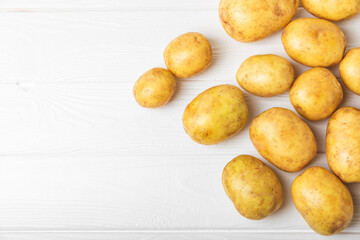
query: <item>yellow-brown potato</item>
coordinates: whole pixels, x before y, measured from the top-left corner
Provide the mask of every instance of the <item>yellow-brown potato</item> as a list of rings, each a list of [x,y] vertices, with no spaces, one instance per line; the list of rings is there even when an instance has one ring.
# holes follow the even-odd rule
[[[291,87],[289,95],[291,103],[299,114],[307,119],[315,121],[327,118],[334,112],[342,100],[343,96],[342,88],[337,79],[329,69],[319,67],[308,70],[299,76]]]
[[[302,6],[309,12],[315,16],[321,18],[326,19],[332,21],[338,21],[346,19],[349,19],[359,13],[360,9],[360,0],[301,0]]]
[[[297,12],[298,6],[298,0],[263,0],[259,1],[239,0],[221,0],[219,6],[219,15],[221,23],[227,33],[233,38],[241,42],[253,42],[264,38],[280,30],[288,24]]]
[[[254,220],[260,220],[270,215],[279,209],[283,200],[283,193],[281,184],[277,176],[265,163],[254,157],[247,155],[240,155],[229,162],[224,168],[222,176],[222,183],[227,196],[230,198],[238,212],[245,217]]]
[[[167,103],[171,98],[175,90],[176,82],[174,77],[168,70],[161,68],[153,68],[143,74],[136,82],[133,88],[133,94],[136,100],[140,106],[150,108],[156,108],[161,106]]]
[[[326,67],[336,65],[342,60],[346,44],[345,36],[341,29],[334,24],[326,20],[311,18],[301,18],[293,21],[285,27],[282,33],[281,39],[285,50],[290,57],[296,61],[305,65],[313,67]]]
[[[188,135],[196,142],[207,145],[218,143],[227,139],[239,132],[244,126],[248,119],[248,109],[243,94],[239,88],[231,85],[219,85],[206,90],[198,95],[198,96],[189,103],[184,112],[183,117],[183,126]]]
[[[262,113],[255,118],[250,127],[250,138],[257,151],[267,160],[278,168],[288,172],[295,172],[304,168],[307,163],[313,159],[317,151],[316,141],[312,131],[304,121],[300,117],[290,110],[284,108],[274,107]]]
[[[326,154],[328,163],[331,169],[342,181],[350,183],[351,182],[360,182],[360,112],[358,109],[351,107],[343,107],[335,112],[330,119],[327,127],[326,138]]]
[[[347,53],[344,58],[341,62],[339,68],[340,74],[343,81],[348,88],[353,92],[359,95],[360,95],[360,47],[356,48],[354,48],[347,52]]]
[[[322,235],[330,235],[338,233],[345,229],[351,221],[353,216],[353,202],[351,194],[347,187],[333,174],[329,171],[321,167],[311,167],[306,170],[294,180],[291,190],[294,203],[297,209],[306,221],[309,226],[316,232]]]
[[[279,56],[268,54],[270,55],[257,55],[247,58],[241,65],[237,72],[236,77],[237,81],[242,88],[249,92],[258,96],[269,97],[277,95],[287,91],[290,87],[294,79],[294,70],[292,66],[286,59]]]
[[[165,63],[169,71],[171,71],[176,77],[181,78],[188,78],[197,74],[203,71],[208,68],[212,60],[212,50],[209,42],[206,37],[199,33],[194,32],[190,32],[181,35],[177,37],[168,44],[164,51],[163,56]]]

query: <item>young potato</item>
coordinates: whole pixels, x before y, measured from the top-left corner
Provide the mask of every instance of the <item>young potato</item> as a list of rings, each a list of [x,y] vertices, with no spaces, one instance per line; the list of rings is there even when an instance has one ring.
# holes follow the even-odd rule
[[[354,48],[349,51],[348,52],[343,59],[340,64],[339,69],[341,77],[346,86],[353,92],[359,95],[360,95],[360,47],[356,48]]]
[[[283,93],[289,89],[294,79],[294,70],[292,66],[286,59],[279,56],[273,55],[255,55],[245,60],[241,65],[236,74],[237,81],[242,88],[249,92],[258,96],[265,97],[271,97]]]
[[[291,190],[294,203],[297,209],[312,229],[319,234],[324,235],[330,235],[338,233],[345,229],[348,226],[352,219],[354,210],[352,197],[350,192],[346,186],[333,174],[329,171],[321,167],[311,167],[306,170],[294,180]]]
[[[155,68],[151,69],[143,74],[136,82],[133,88],[133,94],[136,100],[140,106],[148,108],[156,108],[166,104],[171,98],[175,90],[176,82],[174,77],[168,70],[158,67],[160,68]]]
[[[233,203],[238,212],[245,217],[254,220],[260,220],[270,215],[279,209],[283,201],[283,193],[281,184],[277,176],[265,163],[254,157],[247,155],[240,155],[229,162],[224,168],[222,176],[222,184],[227,195]]]
[[[231,85],[219,85],[206,90],[198,95],[198,96],[189,103],[184,112],[183,117],[183,126],[188,135],[197,143],[208,145],[218,143],[227,139],[239,132],[245,125],[248,119],[248,109],[243,94],[239,88]]]
[[[360,9],[360,0],[301,0],[303,7],[309,12],[315,16],[321,18],[326,19],[332,21],[338,21],[352,18],[354,16],[359,13]]]
[[[197,74],[203,71],[208,68],[212,60],[212,50],[210,44],[205,36],[199,33],[194,32],[190,32],[181,35],[177,37],[168,44],[164,51],[163,56],[165,63],[169,71],[171,71],[176,77],[181,78],[188,78]]]
[[[221,0],[219,6],[219,15],[221,23],[227,33],[233,38],[241,42],[253,42],[264,38],[280,30],[288,24],[297,12],[298,6],[298,0],[272,0],[260,1],[238,0]]]
[[[335,112],[330,119],[327,127],[326,138],[326,154],[328,163],[332,171],[343,181],[348,183],[355,182],[360,182],[360,110],[352,107],[343,107]]]
[[[337,79],[329,69],[317,67],[309,70],[300,75],[296,80],[292,86],[289,95],[291,103],[299,114],[307,119],[315,121],[327,118],[334,112],[342,100],[343,96],[342,88]]]
[[[312,131],[302,119],[290,110],[284,108],[274,107],[262,113],[255,118],[250,127],[250,138],[257,151],[268,161],[280,169],[289,172],[296,172],[304,168],[307,163],[313,159],[317,151],[316,141]]]
[[[337,64],[342,60],[346,44],[345,36],[341,29],[331,22],[322,19],[308,18],[301,18],[293,21],[285,27],[282,33],[281,39],[285,50],[291,58],[298,62],[311,67],[329,67]]]

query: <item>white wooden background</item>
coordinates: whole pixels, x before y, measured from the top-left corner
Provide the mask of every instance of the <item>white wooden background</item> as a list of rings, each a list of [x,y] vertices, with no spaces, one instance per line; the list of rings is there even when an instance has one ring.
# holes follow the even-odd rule
[[[290,194],[291,181],[300,173],[286,173],[271,167],[279,175],[285,192],[284,204],[277,213],[261,221],[249,221],[237,213],[221,187],[221,172],[226,163],[239,154],[251,154],[262,159],[251,144],[248,134],[249,125],[254,116],[271,107],[280,106],[292,109],[287,93],[273,98],[261,98],[245,93],[250,112],[249,122],[239,134],[225,142],[212,146],[203,146],[191,141],[183,129],[181,119],[186,105],[200,92],[214,85],[226,83],[236,85],[235,74],[242,61],[251,55],[271,53],[289,58],[283,49],[280,39],[280,32],[264,40],[252,44],[239,43],[229,37],[222,28],[218,17],[217,0],[0,0],[0,239],[194,239],[247,239],[251,238],[260,239],[324,239],[312,232],[293,205]],[[145,71],[153,67],[164,67],[162,53],[167,43],[177,36],[188,31],[197,31],[207,36],[213,48],[214,62],[206,72],[190,79],[179,80],[174,98],[166,107],[151,110],[140,108],[133,99],[132,88],[135,81]],[[325,239],[359,239],[360,229],[360,184],[349,184],[355,202],[355,215],[350,227],[342,234]],[[316,135],[319,153],[309,166],[327,166],[324,150],[324,139],[327,120],[309,123]],[[344,31],[348,42],[348,48],[360,46],[360,15],[351,20],[337,23]],[[360,107],[360,98],[345,89],[345,98],[342,106]],[[292,61],[298,75],[308,68]],[[312,16],[300,8],[295,18]],[[339,77],[338,70],[335,66],[332,71]]]

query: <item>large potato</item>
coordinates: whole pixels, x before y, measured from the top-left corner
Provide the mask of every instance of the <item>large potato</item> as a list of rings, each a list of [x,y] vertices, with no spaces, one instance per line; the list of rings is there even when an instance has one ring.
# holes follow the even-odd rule
[[[328,163],[331,169],[342,181],[350,183],[351,182],[360,182],[360,112],[358,109],[350,107],[344,107],[335,112],[330,119],[327,127],[326,138],[326,154]]]
[[[176,77],[181,78],[188,78],[197,74],[203,71],[208,68],[212,60],[212,50],[210,44],[205,36],[199,33],[194,32],[190,32],[181,35],[177,37],[168,44],[164,51],[163,56],[165,63],[169,71],[171,71]]]
[[[219,6],[219,14],[221,23],[227,33],[233,38],[241,42],[253,42],[264,38],[278,31],[284,27],[289,23],[296,13],[298,8],[298,0],[250,0],[221,0]]]
[[[284,108],[274,107],[258,115],[253,121],[250,127],[250,139],[257,150],[264,158],[277,167],[288,172],[295,172],[301,170],[316,155],[317,149],[316,141],[312,131],[304,121],[292,111]]]
[[[247,218],[254,220],[262,219],[270,215],[279,209],[283,200],[283,193],[281,184],[276,174],[265,164],[257,158],[247,155],[240,155],[229,162],[223,170],[222,179],[223,186],[228,197],[230,198],[238,212]]]
[[[269,97],[277,95],[287,91],[290,87],[294,79],[294,70],[290,63],[285,59],[279,56],[273,55],[256,55],[251,57],[250,57],[243,62],[237,72],[236,77],[237,81],[242,88],[249,92],[258,96]]]
[[[331,22],[322,19],[308,18],[301,18],[293,21],[283,30],[281,38],[285,50],[290,57],[296,61],[305,65],[313,67],[326,67],[336,65],[342,60],[346,44],[345,36],[341,29]]]
[[[207,145],[219,143],[239,132],[244,126],[248,119],[248,109],[243,94],[239,88],[231,85],[219,85],[206,90],[198,95],[198,96],[189,103],[184,112],[183,117],[183,125],[185,130],[192,139],[196,142]]]
[[[306,170],[294,180],[291,190],[294,203],[297,209],[304,218],[309,226],[316,232],[322,235],[330,235],[335,234],[345,229],[351,221],[353,216],[353,202],[351,194],[347,187],[333,174],[329,171],[321,167],[311,167]]]
[[[353,92],[359,95],[360,95],[360,47],[356,48],[354,48],[347,52],[347,53],[344,58],[341,62],[339,68],[340,74],[343,81],[348,88]]]
[[[331,115],[336,109],[342,100],[343,96],[342,88],[337,79],[329,69],[317,67],[309,70],[300,75],[292,85],[289,96],[292,104],[296,110],[301,116],[314,121],[324,119]]]

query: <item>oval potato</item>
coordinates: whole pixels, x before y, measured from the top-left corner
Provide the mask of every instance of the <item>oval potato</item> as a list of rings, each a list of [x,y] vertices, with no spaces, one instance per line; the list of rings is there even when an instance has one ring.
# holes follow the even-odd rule
[[[339,66],[339,69],[341,77],[346,86],[353,92],[359,95],[360,95],[360,47],[356,48],[354,48],[347,52],[347,53],[344,58],[341,62]]]

